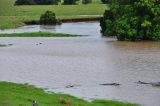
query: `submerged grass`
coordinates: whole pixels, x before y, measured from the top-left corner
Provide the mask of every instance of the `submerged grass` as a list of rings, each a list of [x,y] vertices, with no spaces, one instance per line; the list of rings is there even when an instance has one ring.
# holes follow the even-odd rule
[[[75,97],[69,95],[61,94],[51,94],[45,93],[43,89],[37,88],[34,87],[34,86],[26,84],[19,84],[7,82],[0,82],[0,106],[32,106],[32,101],[35,100],[39,102],[37,103],[41,106],[141,106],[137,104],[126,103],[114,101],[104,100],[95,100],[92,102],[87,102],[81,99],[79,99]]]
[[[0,44],[0,47],[6,47],[8,45],[2,44]]]
[[[23,21],[39,20],[40,15],[46,11],[47,10],[54,11],[56,14],[58,18],[62,19],[66,19],[83,18],[88,18],[97,17],[97,15],[101,15],[103,14],[105,9],[107,9],[107,6],[101,3],[100,0],[93,0],[93,2],[92,4],[84,5],[80,3],[77,5],[32,5],[18,6],[14,6],[14,4],[15,0],[0,0],[0,29],[13,28],[24,25]]]
[[[42,32],[34,32],[32,33],[19,33],[5,34],[0,34],[0,37],[73,37],[80,36],[80,35],[66,34],[56,33]]]

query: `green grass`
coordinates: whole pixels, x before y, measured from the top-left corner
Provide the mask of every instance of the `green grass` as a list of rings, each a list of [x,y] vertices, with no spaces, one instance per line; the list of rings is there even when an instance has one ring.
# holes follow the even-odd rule
[[[80,3],[77,5],[37,5],[15,6],[14,5],[15,0],[0,0],[0,29],[13,28],[24,25],[23,21],[38,20],[39,20],[40,15],[46,11],[46,10],[50,10],[55,12],[58,18],[63,19],[83,18],[87,18],[98,17],[95,15],[101,15],[103,14],[105,9],[107,9],[107,6],[103,4],[101,4],[100,0],[93,0],[93,2],[92,4],[84,5]],[[89,16],[84,16],[84,15],[88,15]]]
[[[0,37],[72,37],[81,36],[79,35],[65,34],[57,33],[42,32],[34,32],[32,33],[20,33],[6,34],[0,34]]]
[[[35,88],[34,86],[26,84],[18,84],[6,82],[0,82],[0,106],[32,106],[32,101],[35,100],[39,102],[37,103],[41,106],[140,106],[137,104],[133,104],[120,102],[107,100],[95,100],[92,102],[87,102],[81,99],[79,99],[75,97],[69,95],[59,94],[51,94],[45,93],[42,89],[38,88]]]

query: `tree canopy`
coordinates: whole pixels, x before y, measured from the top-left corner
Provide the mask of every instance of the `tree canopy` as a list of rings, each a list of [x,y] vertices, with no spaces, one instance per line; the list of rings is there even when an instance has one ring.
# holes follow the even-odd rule
[[[59,0],[16,0],[15,5],[37,5],[35,4],[44,5],[57,4],[58,4]]]
[[[64,0],[63,4],[66,5],[71,5],[76,4],[77,1],[80,1],[78,0]]]
[[[109,0],[110,10],[106,10],[103,17],[102,17],[100,22],[101,28],[101,32],[102,32],[104,36],[117,36],[118,40],[160,40],[160,4],[159,0],[127,0],[130,2],[125,2],[124,4],[123,0]]]
[[[56,16],[54,12],[50,11],[47,10],[44,14],[41,15],[40,20],[40,24],[45,25],[52,25],[61,24],[61,20],[57,19],[56,20]]]

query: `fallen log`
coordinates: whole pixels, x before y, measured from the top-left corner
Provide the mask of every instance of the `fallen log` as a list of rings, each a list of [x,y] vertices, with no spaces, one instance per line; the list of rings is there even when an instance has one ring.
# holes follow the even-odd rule
[[[141,84],[148,84],[153,86],[160,87],[160,82],[147,82],[139,81],[136,83]]]
[[[114,86],[119,86],[121,84],[117,83],[103,83],[105,84],[100,84],[98,85],[109,86],[107,85]]]

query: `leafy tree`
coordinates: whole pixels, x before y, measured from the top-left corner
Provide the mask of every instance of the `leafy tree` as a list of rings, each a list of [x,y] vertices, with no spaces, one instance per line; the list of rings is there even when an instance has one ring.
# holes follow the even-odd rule
[[[35,0],[36,3],[41,5],[45,5],[58,4],[59,0]]]
[[[101,0],[102,3],[105,4],[109,3],[109,0]]]
[[[134,2],[136,0],[120,0],[118,1],[124,4],[129,4]],[[101,3],[107,4],[112,2],[114,0],[100,0],[103,2]]]
[[[34,5],[38,4],[39,5],[45,5],[58,4],[59,0],[16,0],[15,5]]]
[[[106,36],[117,36],[118,40],[160,40],[160,7],[159,0],[130,0],[129,3],[125,4],[124,3],[122,0],[121,1],[117,0],[112,0],[110,3],[110,10],[106,10],[103,17],[102,17],[100,22],[101,28],[101,32]]]
[[[75,5],[77,1],[80,1],[78,0],[64,0],[63,4],[66,5]]]
[[[82,0],[83,5],[84,4],[88,4],[92,2],[92,0]]]
[[[48,25],[52,25],[57,24],[57,21],[55,13],[51,11],[46,11],[45,13],[41,15],[40,20],[40,24]]]
[[[35,2],[32,0],[16,0],[15,3],[15,5],[29,5]]]

